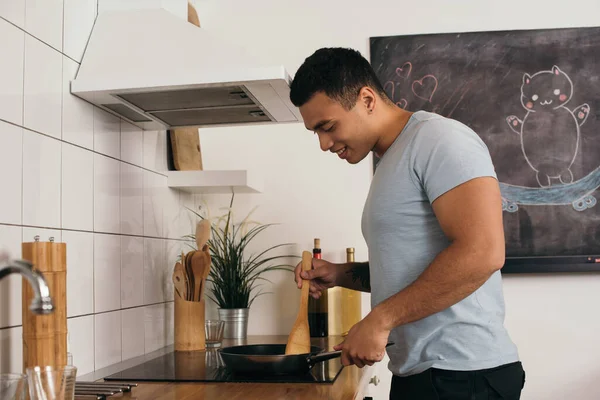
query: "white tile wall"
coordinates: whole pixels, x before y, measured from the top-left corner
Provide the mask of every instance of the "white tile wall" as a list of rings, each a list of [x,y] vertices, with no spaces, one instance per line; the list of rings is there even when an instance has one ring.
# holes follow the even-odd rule
[[[121,311],[122,321],[122,360],[125,360],[145,354],[145,312],[143,308],[133,308]]]
[[[166,307],[162,304],[159,304],[145,307],[144,323],[145,343],[145,352],[148,353],[164,347],[166,343],[166,339],[167,335],[165,330],[166,326]]]
[[[0,330],[0,373],[20,373],[22,370],[22,354],[23,356],[22,347],[22,328],[20,327]]]
[[[144,304],[144,239],[141,237],[121,236],[121,304],[122,308],[137,307]]]
[[[120,201],[121,223],[120,229],[122,234],[140,235],[144,235],[143,204],[143,184],[144,170],[136,166],[121,162],[120,168]]]
[[[69,332],[68,339],[69,349],[73,358],[73,364],[78,368],[77,375],[83,375],[94,371],[94,360],[95,356],[94,347],[95,334],[94,327],[94,315],[90,315],[68,319],[67,328]]]
[[[120,158],[120,119],[113,115],[99,108],[94,107],[93,125],[94,145],[94,150],[99,153],[116,158]]]
[[[162,236],[170,238],[176,238],[181,237],[180,212],[179,206],[180,202],[180,192],[177,190],[170,189],[163,186],[159,186],[164,193],[163,214],[163,234]]]
[[[94,312],[98,313],[120,309],[121,305],[121,237],[117,235],[103,234],[94,234],[94,299],[95,308]]]
[[[22,220],[22,155],[23,137],[22,128],[6,123],[0,121],[0,170],[4,171],[0,176],[0,186],[6,195],[2,201],[2,207],[0,207],[0,223],[20,224]]]
[[[35,131],[56,137],[61,139],[62,109],[62,55],[44,43],[31,36],[25,35],[24,89],[24,115],[23,120],[24,126]]]
[[[152,304],[165,301],[165,287],[170,278],[172,279],[172,272],[170,276],[167,271],[172,271],[171,267],[166,264],[166,244],[164,239],[144,238],[144,269],[143,273],[144,279],[144,304]]]
[[[64,0],[64,33],[63,44],[64,54],[77,61],[80,62],[84,53],[88,38],[91,32],[97,12],[97,4],[96,0]]]
[[[121,331],[122,333],[121,315],[121,311],[114,312],[95,314],[95,369],[100,369],[121,361],[122,344]]]
[[[192,194],[184,192],[180,192],[179,217],[179,222],[180,228],[179,235],[176,237],[180,238],[191,233],[194,233],[196,224],[198,222],[196,217],[191,210],[197,211],[195,208],[195,204],[194,197]]]
[[[167,165],[167,159],[161,155],[166,154],[167,142],[167,136],[166,131],[145,131],[143,138],[143,167],[152,171],[162,173],[168,170]]]
[[[159,237],[163,235],[163,205],[165,201],[164,193],[164,188],[166,185],[166,177],[157,174],[147,170],[145,170],[143,180],[143,209],[144,231],[145,236]]]
[[[165,325],[164,323],[165,330],[164,335],[166,338],[166,343],[168,344],[174,342],[174,302],[168,302],[163,305],[165,309]]]
[[[0,171],[0,186],[3,190],[0,199],[0,251],[7,251],[12,257],[21,258],[21,242],[32,242],[37,234],[42,242],[50,239],[67,243],[67,310],[70,350],[80,375],[173,343],[172,265],[182,242],[179,233],[183,231],[180,204],[194,204],[194,197],[173,192],[166,188],[166,131],[145,132],[70,94],[70,81],[75,77],[96,16],[97,0],[0,0]],[[0,281],[0,372],[20,372],[22,368],[22,331],[21,276],[11,275]]]
[[[94,225],[94,160],[93,153],[89,151],[73,145],[63,142],[62,147],[62,229],[69,229],[89,231],[93,231]]]
[[[94,234],[90,232],[62,231],[62,241],[66,243],[67,249],[67,316],[70,317],[94,313]]]
[[[51,46],[58,51],[62,51],[63,19],[63,0],[26,0],[25,22],[26,30],[28,33]]]
[[[63,77],[62,106],[62,139],[66,141],[91,150],[94,148],[94,113],[93,106],[70,93],[70,81],[75,78],[79,65],[67,57],[63,56]]]
[[[16,274],[12,274],[0,281],[0,328],[21,325],[22,321],[21,309],[22,281],[22,277]],[[0,251],[6,252],[13,257],[21,257],[22,228],[19,226],[14,226],[0,225]]]
[[[52,228],[60,228],[61,200],[61,144],[59,140],[24,129],[23,136],[23,193],[22,220],[24,225],[28,225]]]
[[[20,28],[24,28],[25,24],[25,0],[2,0],[0,3],[0,17],[4,18],[14,24]]]
[[[140,166],[142,165],[143,157],[143,137],[142,130],[136,126],[122,120],[121,125],[121,160]]]
[[[23,121],[23,98],[24,54],[25,34],[16,27],[5,21],[0,18],[0,48],[5,56],[2,57],[2,72],[0,75],[0,100],[0,118],[13,123],[21,125]],[[0,4],[8,3],[3,0]]]
[[[94,162],[94,230],[102,232],[120,233],[120,161],[95,153]]]

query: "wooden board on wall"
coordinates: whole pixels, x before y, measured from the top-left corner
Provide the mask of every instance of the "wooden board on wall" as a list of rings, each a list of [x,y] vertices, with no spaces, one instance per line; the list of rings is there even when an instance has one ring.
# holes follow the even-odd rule
[[[600,205],[596,205],[597,189],[600,184],[600,36],[600,28],[559,29],[433,34],[402,36],[376,37],[370,39],[371,62],[388,95],[398,106],[411,111],[426,110],[459,120],[473,129],[488,146],[501,184],[508,257],[580,256],[600,253]]]
[[[178,128],[170,130],[168,132],[170,143],[170,150],[172,154],[173,165],[174,169],[179,171],[202,170],[202,162],[198,128],[194,127],[192,128]]]

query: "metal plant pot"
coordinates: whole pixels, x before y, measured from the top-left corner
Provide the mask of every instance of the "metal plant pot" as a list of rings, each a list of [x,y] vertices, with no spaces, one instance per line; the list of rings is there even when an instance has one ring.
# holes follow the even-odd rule
[[[249,313],[249,308],[229,309],[225,309],[219,308],[218,311],[220,320],[224,321],[224,330],[223,337],[229,339],[245,339],[247,336],[248,319]]]

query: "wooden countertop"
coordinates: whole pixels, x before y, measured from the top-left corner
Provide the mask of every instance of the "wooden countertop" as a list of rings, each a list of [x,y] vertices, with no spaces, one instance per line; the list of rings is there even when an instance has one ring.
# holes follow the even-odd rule
[[[355,366],[344,367],[333,384],[317,383],[231,383],[224,382],[214,383],[200,382],[196,383],[146,382],[140,382],[137,387],[133,388],[131,393],[126,394],[124,398],[142,400],[201,400],[205,399],[248,400],[282,400],[311,399],[319,397],[331,400],[363,399],[362,394],[367,384],[368,374],[371,367],[359,368]],[[250,336],[244,340],[225,340],[223,346],[243,344],[268,343],[286,343],[287,336]],[[333,336],[326,339],[312,339],[313,344],[331,350],[335,344],[341,342],[342,338]]]

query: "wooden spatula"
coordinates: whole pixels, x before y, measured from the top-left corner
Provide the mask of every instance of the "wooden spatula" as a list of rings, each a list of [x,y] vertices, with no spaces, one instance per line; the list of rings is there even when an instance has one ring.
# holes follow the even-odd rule
[[[206,243],[210,238],[211,228],[210,222],[205,219],[197,223],[195,237],[198,251],[201,250]]]
[[[303,280],[301,291],[301,299],[300,306],[296,321],[290,333],[286,347],[285,354],[301,354],[310,353],[310,335],[308,319],[308,304],[309,288],[310,282],[307,280]],[[305,250],[302,255],[302,269],[306,271],[312,269],[312,254]]]
[[[209,251],[209,247],[206,243],[203,247],[201,252],[199,252],[202,256],[203,269],[203,273],[199,298],[203,300],[206,288],[206,280],[210,272],[211,263],[211,259]]]
[[[189,261],[186,254],[182,250],[181,258],[181,262],[183,270],[185,277],[186,289],[187,295],[186,300],[190,301],[193,294],[195,283],[193,274],[189,265]]]
[[[202,297],[202,287],[204,283],[204,279],[205,269],[209,268],[206,262],[205,252],[201,251],[194,251],[190,261],[192,268],[196,285],[195,285],[193,301],[201,301]]]
[[[173,275],[173,282],[175,287],[175,291],[177,295],[181,298],[185,300],[187,299],[187,290],[183,268],[182,263],[177,262],[174,268]]]

